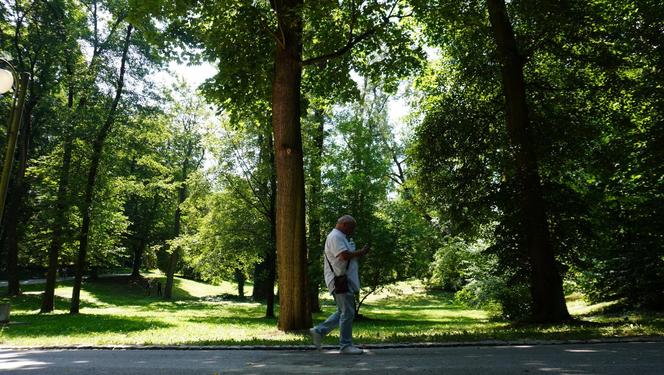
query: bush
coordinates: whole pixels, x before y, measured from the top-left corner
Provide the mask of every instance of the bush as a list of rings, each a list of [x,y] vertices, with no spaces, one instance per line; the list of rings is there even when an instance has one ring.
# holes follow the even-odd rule
[[[478,242],[473,251],[469,252],[472,256],[464,272],[467,282],[455,295],[455,301],[471,307],[482,308],[491,312],[495,315],[510,320],[518,320],[527,318],[531,311],[531,299],[527,280],[522,279],[524,274],[509,272],[514,269],[501,266],[497,256],[491,252],[491,248],[485,248]]]
[[[467,282],[468,269],[471,267],[476,250],[463,239],[456,237],[447,237],[442,247],[435,252],[433,262],[431,263],[429,271],[431,276],[427,281],[427,286],[431,289],[436,289],[453,292],[461,290]]]

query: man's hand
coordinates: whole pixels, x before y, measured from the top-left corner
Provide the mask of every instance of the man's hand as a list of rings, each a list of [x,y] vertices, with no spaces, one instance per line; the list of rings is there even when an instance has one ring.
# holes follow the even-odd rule
[[[362,257],[363,256],[367,255],[369,251],[371,248],[370,244],[365,244],[361,250],[360,252]]]

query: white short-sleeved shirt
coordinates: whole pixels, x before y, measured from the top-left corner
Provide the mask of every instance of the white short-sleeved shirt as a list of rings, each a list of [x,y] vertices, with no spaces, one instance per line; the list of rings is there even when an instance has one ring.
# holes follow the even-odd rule
[[[330,292],[334,292],[334,275],[340,275],[347,274],[350,289],[354,292],[360,291],[360,286],[357,257],[349,260],[348,270],[346,270],[347,262],[337,257],[342,251],[356,252],[354,241],[348,239],[343,232],[335,228],[328,235],[325,244],[324,252],[330,263],[329,265],[324,256],[323,262],[325,281]],[[330,268],[331,264],[334,269],[334,274]]]

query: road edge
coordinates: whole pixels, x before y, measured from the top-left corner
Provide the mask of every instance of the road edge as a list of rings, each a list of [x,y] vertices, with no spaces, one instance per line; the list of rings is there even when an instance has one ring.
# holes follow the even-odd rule
[[[581,345],[615,343],[635,343],[664,342],[664,336],[639,336],[637,337],[603,338],[597,339],[549,340],[528,340],[530,339],[508,341],[494,340],[459,342],[431,342],[409,343],[364,344],[358,343],[357,346],[366,349],[428,348],[453,347],[469,347],[474,346],[479,347],[539,345]],[[293,351],[304,351],[317,350],[313,345],[183,345],[82,345],[60,346],[10,346],[0,345],[0,350],[211,350],[249,350],[282,351],[286,350]],[[324,345],[321,349],[330,350],[338,349],[338,346]]]

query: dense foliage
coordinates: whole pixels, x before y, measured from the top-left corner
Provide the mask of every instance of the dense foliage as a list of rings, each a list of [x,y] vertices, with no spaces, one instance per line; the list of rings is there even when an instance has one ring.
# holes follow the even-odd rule
[[[9,294],[20,294],[18,278],[46,274],[48,281],[41,312],[52,311],[56,274],[91,276],[124,266],[138,283],[144,270],[159,268],[168,275],[164,298],[170,298],[174,273],[213,282],[234,280],[243,296],[245,281],[253,281],[253,299],[267,302],[266,317],[274,316],[275,279],[292,276],[286,267],[277,275],[278,187],[289,183],[277,181],[278,159],[287,150],[301,153],[298,168],[281,165],[281,173],[303,173],[304,194],[289,201],[304,213],[306,245],[298,266],[307,265],[307,307],[316,312],[322,285],[323,242],[339,216],[351,213],[357,220],[356,245],[372,244],[372,253],[361,261],[362,289],[359,302],[392,282],[420,278],[430,288],[456,292],[459,302],[500,306],[503,315],[515,320],[533,315],[533,285],[537,272],[524,228],[532,218],[524,215],[519,149],[509,131],[504,51],[499,47],[488,4],[504,5],[521,63],[528,116],[528,137],[543,202],[548,239],[555,256],[554,273],[561,275],[567,292],[579,291],[594,301],[619,301],[629,308],[664,308],[664,74],[664,5],[654,0],[568,2],[564,1],[438,0],[331,2],[306,1],[284,14],[269,1],[54,1],[0,1],[0,52],[31,78],[2,226],[2,276],[10,281]],[[287,44],[281,31],[299,24],[295,106],[277,106],[284,83],[276,84],[277,53]],[[212,63],[218,71],[199,88],[157,77],[167,64],[184,61]],[[397,92],[404,93],[413,113],[405,119],[389,116]],[[292,148],[274,136],[279,128],[296,130]],[[0,121],[9,116],[12,94],[0,96]],[[286,112],[294,115],[293,124],[274,119]],[[78,312],[76,286],[74,290],[71,312]]]
[[[664,9],[653,2],[600,2],[555,4],[544,1],[534,8],[526,2],[510,2],[508,8],[523,56],[528,102],[553,243],[562,272],[568,280],[596,300],[622,300],[630,306],[662,308],[664,302],[662,270],[663,254],[661,209],[653,203],[661,198],[662,186],[661,115],[661,89],[654,82],[662,82],[659,50],[662,44],[661,20],[652,19]],[[494,266],[487,271],[510,285],[526,285],[528,262],[518,238],[518,222],[513,202],[516,193],[507,135],[503,128],[504,111],[498,60],[493,51],[488,19],[483,2],[458,3],[441,1],[424,3],[418,8],[424,18],[431,42],[441,48],[440,58],[420,80],[420,87],[428,99],[412,150],[417,163],[420,192],[442,218],[448,219],[451,232],[469,239],[483,238],[489,243],[483,254]],[[510,315],[528,314],[529,295],[514,287],[502,300]],[[446,22],[438,22],[443,11],[447,13]],[[500,284],[492,282],[490,288],[501,289]]]

